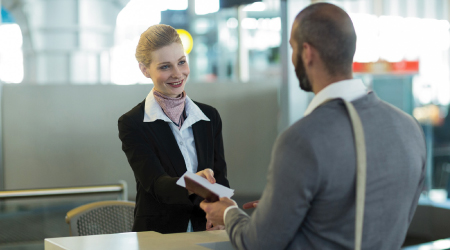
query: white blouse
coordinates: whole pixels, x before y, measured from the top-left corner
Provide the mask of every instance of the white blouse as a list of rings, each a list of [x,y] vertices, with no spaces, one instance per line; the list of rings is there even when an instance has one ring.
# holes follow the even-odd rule
[[[196,173],[198,168],[198,161],[193,132],[192,125],[201,120],[211,121],[190,98],[186,95],[185,105],[185,109],[187,117],[183,123],[181,129],[180,129],[166,116],[161,107],[155,99],[153,93],[153,88],[146,98],[144,112],[144,122],[153,122],[159,119],[168,123],[177,142],[179,148],[183,156],[187,170],[193,173]],[[191,221],[189,221],[187,232],[193,232]]]

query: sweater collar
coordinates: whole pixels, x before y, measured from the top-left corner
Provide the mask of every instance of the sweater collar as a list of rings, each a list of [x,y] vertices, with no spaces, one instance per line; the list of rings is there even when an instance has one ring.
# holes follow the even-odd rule
[[[308,115],[312,112],[325,101],[330,99],[341,98],[347,101],[351,102],[362,97],[368,93],[368,91],[361,79],[350,79],[336,82],[329,85],[323,89],[314,97],[305,111],[304,116]]]

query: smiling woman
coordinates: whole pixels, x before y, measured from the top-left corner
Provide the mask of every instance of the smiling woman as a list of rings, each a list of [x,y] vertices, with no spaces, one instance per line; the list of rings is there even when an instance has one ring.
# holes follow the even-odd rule
[[[143,63],[139,63],[140,69],[145,76],[151,78],[154,84],[155,90],[169,97],[177,97],[182,94],[186,80],[190,71],[184,53],[183,44],[174,41],[173,43],[157,50],[152,52],[152,63],[146,67]]]
[[[139,63],[139,67],[144,76],[152,79],[154,86],[144,101],[119,118],[118,125],[122,148],[126,155],[136,178],[137,186],[136,204],[133,231],[154,231],[162,233],[171,233],[220,229],[222,226],[215,226],[206,221],[205,214],[199,206],[202,198],[177,185],[176,182],[187,170],[207,179],[212,183],[216,182],[225,186],[229,186],[226,176],[226,166],[224,155],[222,136],[222,125],[220,116],[216,109],[208,105],[192,101],[186,94],[184,87],[190,71],[179,35],[171,26],[159,24],[149,27],[141,36],[136,51],[136,58]]]

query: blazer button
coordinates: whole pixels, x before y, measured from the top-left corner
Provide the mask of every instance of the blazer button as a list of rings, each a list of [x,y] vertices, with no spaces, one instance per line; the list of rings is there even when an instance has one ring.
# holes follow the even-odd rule
[[[183,143],[184,142],[180,141],[180,145],[183,145]]]

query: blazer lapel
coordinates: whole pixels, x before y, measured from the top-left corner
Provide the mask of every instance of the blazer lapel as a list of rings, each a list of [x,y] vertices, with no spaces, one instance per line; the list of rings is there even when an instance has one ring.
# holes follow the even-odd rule
[[[199,121],[192,125],[192,127],[195,143],[198,161],[198,166],[197,171],[199,172],[209,167],[205,165],[209,162],[208,158],[211,154],[207,151],[212,147],[208,146],[208,137],[210,137],[210,133],[211,133],[208,128],[208,123],[210,122],[203,121]]]
[[[163,146],[164,149],[167,153],[169,157],[173,167],[178,176],[182,176],[187,170],[183,156],[180,150],[177,142],[167,122],[160,120],[155,120],[157,121],[147,123],[149,127],[152,131],[159,144]]]

